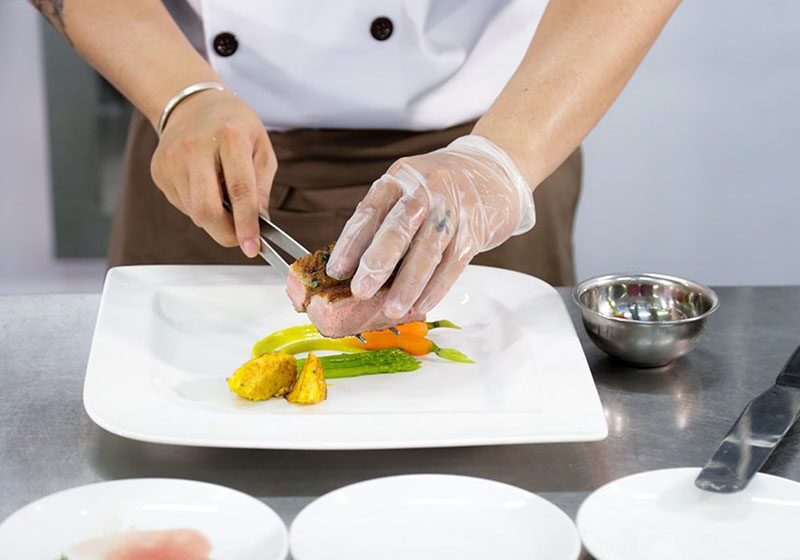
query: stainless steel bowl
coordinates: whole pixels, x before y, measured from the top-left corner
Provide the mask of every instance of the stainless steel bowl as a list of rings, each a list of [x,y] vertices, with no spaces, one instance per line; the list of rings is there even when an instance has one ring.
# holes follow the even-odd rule
[[[706,326],[708,317],[718,309],[718,298],[712,290],[689,280],[658,274],[637,273],[600,276],[583,281],[573,290],[573,298],[581,311],[585,328],[592,341],[606,353],[639,366],[654,367],[665,365],[692,350],[697,344]]]

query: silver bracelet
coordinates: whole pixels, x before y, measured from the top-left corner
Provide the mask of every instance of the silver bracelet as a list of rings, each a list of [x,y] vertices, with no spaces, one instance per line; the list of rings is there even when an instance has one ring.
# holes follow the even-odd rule
[[[161,113],[158,123],[157,131],[159,139],[161,137],[169,117],[172,112],[179,103],[188,97],[196,93],[207,90],[212,90],[223,91],[224,87],[221,83],[206,81],[192,84],[183,89],[167,101],[164,108]]]

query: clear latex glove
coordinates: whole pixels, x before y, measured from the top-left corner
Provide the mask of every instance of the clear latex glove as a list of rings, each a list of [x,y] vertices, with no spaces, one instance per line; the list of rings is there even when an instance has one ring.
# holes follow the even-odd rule
[[[338,280],[352,277],[351,290],[357,299],[370,299],[391,276],[401,259],[402,263],[392,284],[383,310],[388,317],[401,318],[411,307],[425,314],[442,299],[475,255],[498,246],[511,236],[529,231],[536,222],[532,191],[506,152],[487,139],[475,134],[458,138],[445,148],[426,154],[400,159],[375,183],[347,223],[336,244],[327,266],[327,273]]]

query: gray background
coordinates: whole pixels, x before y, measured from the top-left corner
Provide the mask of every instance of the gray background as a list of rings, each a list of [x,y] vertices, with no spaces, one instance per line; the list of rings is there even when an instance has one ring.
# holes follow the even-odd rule
[[[586,180],[575,239],[580,277],[616,270],[648,269],[683,275],[711,284],[800,284],[800,264],[796,246],[800,238],[800,173],[798,169],[797,136],[800,131],[800,1],[704,0],[683,3],[623,94],[586,143]]]
[[[795,258],[795,245],[800,238],[800,182],[795,143],[800,124],[800,1],[705,0],[683,3],[615,106],[586,141],[585,181],[575,238],[579,278],[611,271],[643,269],[683,275],[714,285],[800,283],[800,259]],[[100,288],[104,266],[98,261],[57,261],[53,255],[50,179],[40,32],[36,13],[22,0],[0,0],[0,35],[11,48],[0,60],[0,76],[6,76],[0,89],[0,182],[0,292],[95,290]]]

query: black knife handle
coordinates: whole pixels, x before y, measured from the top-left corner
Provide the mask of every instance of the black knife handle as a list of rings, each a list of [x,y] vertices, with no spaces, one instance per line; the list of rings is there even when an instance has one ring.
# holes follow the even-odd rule
[[[787,362],[777,379],[775,384],[796,388],[800,388],[800,346],[797,348]]]

